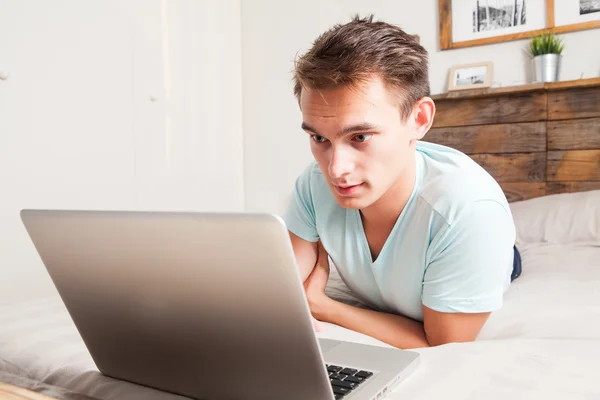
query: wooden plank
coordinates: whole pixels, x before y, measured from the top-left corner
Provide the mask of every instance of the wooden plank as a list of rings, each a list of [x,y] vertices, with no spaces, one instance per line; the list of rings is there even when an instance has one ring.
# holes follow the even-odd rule
[[[439,20],[440,44],[440,50],[447,50],[452,48],[452,19],[451,15],[452,4],[452,0],[438,0]]]
[[[564,181],[560,182],[547,182],[547,194],[571,193],[578,192],[590,191],[595,190],[600,190],[600,181]]]
[[[546,27],[548,28],[552,28],[555,26],[555,22],[554,1],[556,0],[546,0]]]
[[[589,22],[584,22],[566,25],[555,27],[551,30],[556,34],[560,34],[570,32],[586,30],[593,29],[600,27],[600,21],[587,21]]]
[[[6,383],[0,382],[0,399],[7,400],[56,400],[56,398],[47,396],[21,387]],[[56,390],[52,390],[50,391],[56,393]],[[45,386],[41,385],[39,386],[42,388]]]
[[[517,86],[498,88],[484,88],[465,90],[457,90],[431,96],[434,101],[444,99],[467,98],[472,98],[496,96],[503,94],[513,94],[544,90],[545,87],[543,83],[534,83],[530,84],[526,84]]]
[[[597,87],[586,87],[573,89],[548,92],[548,119],[553,120],[580,118],[600,117],[600,89]]]
[[[489,125],[482,125],[463,127],[432,128],[426,135],[423,140],[448,146],[468,154],[491,153],[515,153],[538,152],[546,150],[546,126],[544,122],[535,122],[533,123]]]
[[[549,121],[547,125],[548,135],[548,150],[555,150],[600,149],[600,118],[593,118],[589,119],[581,119],[557,121]]]
[[[532,198],[546,195],[546,182],[502,182],[499,183],[505,194],[509,202],[525,200]]]
[[[435,101],[450,98],[471,98],[491,96],[495,96],[503,94],[512,94],[530,92],[544,90],[552,91],[573,88],[596,87],[600,86],[600,78],[587,78],[585,79],[571,80],[565,81],[542,83],[535,83],[495,88],[485,88],[469,90],[454,91],[432,95],[431,98]]]
[[[470,157],[479,164],[499,182],[544,182],[546,179],[546,152],[538,152],[536,153],[496,154],[475,154]]]
[[[444,127],[511,123],[540,121],[546,119],[546,93],[539,93],[535,92],[508,96],[490,97],[475,99],[462,99],[438,101],[433,127]]]
[[[547,170],[547,181],[600,181],[600,150],[569,150],[567,151],[548,151]]]
[[[579,88],[596,86],[600,86],[600,78],[587,78],[585,79],[563,81],[546,83],[545,86],[548,90],[556,90],[568,88]]]

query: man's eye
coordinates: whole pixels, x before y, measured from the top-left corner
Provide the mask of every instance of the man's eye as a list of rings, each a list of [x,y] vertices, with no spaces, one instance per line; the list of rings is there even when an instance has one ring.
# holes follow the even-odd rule
[[[327,141],[327,139],[322,136],[318,135],[312,135],[312,138],[315,142],[319,143],[323,143]]]
[[[354,135],[353,139],[358,142],[362,143],[368,141],[372,136],[372,134],[359,134],[355,136]]]

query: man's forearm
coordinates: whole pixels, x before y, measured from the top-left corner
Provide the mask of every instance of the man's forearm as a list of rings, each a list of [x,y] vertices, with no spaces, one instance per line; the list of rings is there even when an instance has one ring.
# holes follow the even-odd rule
[[[315,316],[319,320],[332,323],[370,336],[395,347],[403,349],[430,347],[422,323],[397,315],[359,308],[355,307],[327,298],[327,303],[322,306]]]

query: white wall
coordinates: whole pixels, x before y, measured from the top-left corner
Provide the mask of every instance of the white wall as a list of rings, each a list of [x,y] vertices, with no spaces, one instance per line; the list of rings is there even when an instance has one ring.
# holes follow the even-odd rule
[[[493,61],[495,70],[494,81],[497,86],[506,86],[530,82],[530,66],[525,52],[526,40],[440,52],[438,36],[437,0],[410,1],[372,0],[305,0],[301,2],[270,0],[254,0],[242,3],[242,26],[244,125],[244,164],[246,207],[248,211],[267,211],[282,212],[295,178],[312,158],[308,146],[308,136],[300,130],[301,116],[292,93],[292,81],[293,59],[297,52],[304,52],[318,35],[335,23],[348,21],[353,13],[374,13],[376,18],[398,25],[410,34],[420,34],[422,45],[430,52],[430,77],[432,93],[446,92],[448,69],[453,65],[483,61]],[[561,79],[566,80],[600,76],[600,55],[596,44],[600,42],[600,29],[566,34],[563,69]]]
[[[241,13],[239,0],[134,0],[132,16],[134,40],[133,86],[135,95],[134,108],[134,126],[136,149],[136,196],[138,208],[150,209],[232,211],[243,211],[243,153],[241,75]],[[151,101],[150,96],[156,97],[156,101]]]
[[[243,182],[240,14],[240,0],[185,1],[181,0],[0,0],[0,71],[9,71],[9,79],[0,83],[0,304],[55,291],[19,219],[19,210],[26,208],[197,210],[226,210],[239,211],[243,209]]]

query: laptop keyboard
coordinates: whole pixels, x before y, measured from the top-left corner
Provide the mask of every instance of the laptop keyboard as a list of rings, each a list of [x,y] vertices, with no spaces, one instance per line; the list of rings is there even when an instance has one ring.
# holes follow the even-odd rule
[[[336,400],[341,399],[350,394],[364,382],[374,374],[368,371],[360,370],[334,365],[326,365],[332,387]]]

